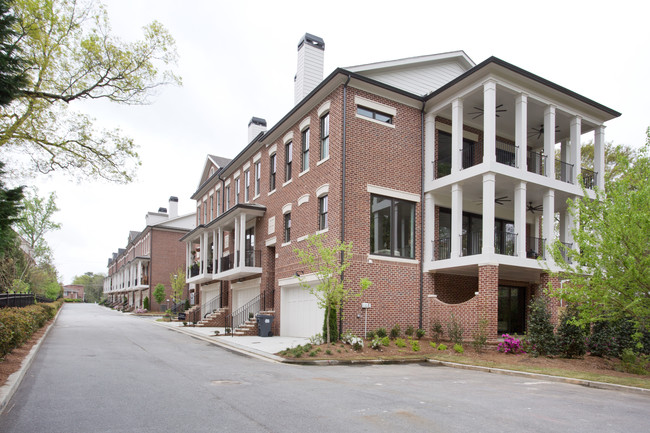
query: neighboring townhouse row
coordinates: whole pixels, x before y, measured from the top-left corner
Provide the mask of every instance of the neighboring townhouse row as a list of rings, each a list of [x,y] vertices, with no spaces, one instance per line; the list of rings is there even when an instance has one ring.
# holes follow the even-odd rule
[[[325,233],[331,244],[337,239],[354,244],[352,264],[345,274],[345,285],[355,288],[362,276],[374,283],[363,295],[346,304],[340,321],[343,329],[361,335],[367,330],[398,325],[429,329],[434,322],[447,323],[454,316],[470,336],[486,318],[491,341],[506,332],[525,332],[526,304],[549,284],[560,284],[545,273],[544,268],[557,269],[544,250],[555,238],[555,220],[559,218],[559,238],[567,248],[575,248],[570,233],[575,224],[567,210],[567,199],[583,196],[581,181],[592,198],[594,186],[604,186],[604,123],[620,113],[493,56],[477,65],[462,51],[411,58],[338,69],[322,80],[324,40],[307,33],[298,44],[295,107],[268,131],[264,119],[253,117],[249,124],[249,143],[231,162],[209,155],[193,199],[197,201],[196,227],[184,236],[187,282],[195,286],[196,311],[203,318],[210,317],[213,325],[236,327],[261,310],[274,315],[273,333],[290,336],[310,336],[322,330],[323,314],[314,296],[300,286],[300,281],[316,285],[316,278],[300,265],[293,248],[303,248],[308,234]],[[592,134],[595,146],[594,171],[581,168],[580,141],[585,134]]]
[[[158,212],[148,212],[145,218],[146,226],[142,231],[129,231],[126,247],[118,249],[108,261],[108,272],[104,282],[103,294],[110,302],[123,304],[126,298],[126,309],[142,308],[145,297],[149,299],[151,311],[164,311],[171,306],[171,287],[170,278],[179,268],[184,270],[185,250],[179,239],[194,227],[195,217],[194,213],[178,216],[178,198],[172,196],[169,200],[169,208],[159,208]],[[156,284],[164,284],[166,291],[165,301],[159,305],[152,296]],[[189,296],[186,286],[185,299]]]

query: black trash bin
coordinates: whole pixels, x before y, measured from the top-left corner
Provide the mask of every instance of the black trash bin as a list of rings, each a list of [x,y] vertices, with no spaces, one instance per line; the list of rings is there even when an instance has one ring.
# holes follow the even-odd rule
[[[262,337],[269,337],[273,336],[272,329],[272,325],[274,317],[275,316],[269,315],[258,314],[256,318],[257,318],[258,330],[258,335]]]

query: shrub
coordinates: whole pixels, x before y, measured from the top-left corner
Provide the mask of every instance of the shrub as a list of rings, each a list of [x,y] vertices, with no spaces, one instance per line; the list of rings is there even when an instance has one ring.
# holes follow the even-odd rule
[[[508,334],[503,334],[502,337],[504,341],[498,344],[498,351],[503,353],[510,354],[514,354],[525,353],[521,340],[512,336]]]
[[[420,346],[419,341],[415,340],[413,340],[409,343],[411,343],[411,347],[414,352],[420,351]]]
[[[185,310],[189,310],[191,306],[190,303],[189,299],[186,299],[184,307]]]
[[[463,338],[463,329],[459,322],[458,322],[455,317],[453,313],[451,316],[451,321],[447,325],[447,329],[450,340],[456,344],[462,344]]]
[[[435,340],[439,340],[442,338],[443,330],[442,324],[438,319],[434,320],[431,326],[432,336]]]
[[[328,349],[324,352],[328,355],[331,355],[332,353],[333,352],[329,349]]]
[[[421,329],[417,329],[416,334],[417,339],[419,340],[424,337],[424,336],[426,332],[425,330],[420,328]]]
[[[380,338],[375,336],[372,340],[371,345],[372,349],[379,350],[381,347],[381,340]]]
[[[359,337],[355,337],[355,338],[351,343],[352,347],[355,351],[359,351],[363,349],[364,345],[363,339]]]
[[[390,346],[390,340],[388,336],[384,336],[381,340],[382,345],[386,347]]]
[[[395,339],[395,343],[398,347],[402,348],[406,347],[406,343],[404,339],[398,338]]]
[[[632,336],[636,332],[633,322],[623,319],[621,320],[606,322],[596,322],[593,326],[591,335],[588,340],[588,348],[591,354],[595,356],[616,357],[620,358],[625,348],[636,349],[636,344]],[[649,354],[650,345],[644,343],[644,352]]]
[[[481,353],[485,348],[487,344],[487,332],[488,320],[484,318],[478,321],[478,327],[477,331],[473,334],[473,338],[472,345],[474,349],[477,353]]]
[[[530,345],[530,354],[534,357],[554,354],[556,349],[556,338],[554,332],[554,327],[551,321],[551,315],[549,311],[547,297],[539,296],[532,300],[529,306],[527,343]]]
[[[637,353],[631,348],[627,348],[622,351],[621,362],[621,366],[625,372],[636,374],[645,375],[650,374],[649,368],[650,360],[650,356]]]
[[[576,306],[570,305],[561,316],[557,331],[557,352],[566,358],[581,357],[586,353],[586,334],[583,328],[577,325],[573,322],[577,314]]]
[[[327,323],[329,322],[330,336],[330,342],[335,342],[339,340],[338,328],[336,311],[334,308],[330,308],[329,321],[327,320],[326,313],[324,315],[324,320],[323,322],[322,333],[326,340],[327,338]]]
[[[375,339],[377,337],[376,332],[371,330],[372,331],[368,331],[366,335],[366,339],[371,340]]]
[[[391,339],[395,339],[399,337],[401,333],[400,325],[396,324],[391,328],[390,333],[390,337]]]
[[[319,333],[314,335],[309,338],[311,344],[316,345],[320,345],[325,343],[323,342],[325,342],[323,337],[322,334]]]
[[[459,344],[455,344],[453,347],[453,350],[458,353],[461,354],[464,352],[463,346]]]
[[[429,344],[431,347],[435,349],[436,347],[437,349],[437,345],[434,341],[430,341]]]
[[[143,307],[145,310],[149,310],[150,308],[150,304],[148,296],[145,296],[144,300],[143,301]]]
[[[446,345],[441,343],[438,347],[437,350],[438,350],[442,351],[447,350],[447,346]]]
[[[415,331],[414,327],[410,325],[408,325],[405,331],[405,335],[409,337],[412,337]]]
[[[387,332],[386,328],[380,328],[376,330],[376,335],[381,338],[387,337]]]
[[[30,339],[33,333],[41,327],[56,314],[63,301],[60,300],[52,303],[41,303],[32,305],[22,308],[6,308],[0,309],[0,359],[10,352],[15,348],[19,347]]]

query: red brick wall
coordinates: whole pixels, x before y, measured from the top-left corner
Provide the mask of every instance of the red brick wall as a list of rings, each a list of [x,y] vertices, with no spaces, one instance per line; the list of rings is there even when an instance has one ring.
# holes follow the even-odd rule
[[[151,229],[151,245],[150,284],[150,288],[146,294],[149,298],[152,311],[160,311],[160,306],[153,297],[153,291],[156,285],[160,283],[164,285],[166,289],[166,299],[170,299],[171,291],[170,276],[176,273],[178,268],[185,269],[185,243],[179,242],[179,239],[187,232],[175,231],[169,231],[157,228]],[[187,297],[187,284],[184,290],[184,297]]]

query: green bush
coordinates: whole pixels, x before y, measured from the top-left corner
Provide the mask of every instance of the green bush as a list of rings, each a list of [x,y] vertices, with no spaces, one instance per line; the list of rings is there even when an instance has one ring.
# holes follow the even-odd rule
[[[396,323],[390,331],[390,337],[391,339],[395,339],[399,337],[401,334],[401,330],[399,325],[397,324]]]
[[[395,339],[395,344],[399,347],[401,348],[406,347],[406,343],[404,339],[398,338]]]
[[[337,316],[335,308],[330,308],[329,322],[330,334],[330,342],[335,342],[339,340],[337,321]],[[322,329],[324,338],[327,339],[327,327],[326,312],[324,315],[323,325]]]
[[[621,366],[625,372],[636,374],[645,375],[650,374],[649,366],[650,362],[650,357],[647,355],[645,355],[634,352],[634,350],[630,348],[627,348],[622,351],[621,360]]]
[[[419,341],[415,340],[413,340],[409,343],[411,343],[411,347],[414,352],[420,351],[420,346]]]
[[[447,346],[446,345],[441,343],[438,347],[437,350],[438,350],[442,351],[447,350]]]
[[[477,353],[481,353],[485,348],[487,344],[487,328],[489,321],[484,318],[478,321],[478,329],[473,335],[472,345],[474,349]]]
[[[551,355],[555,353],[556,349],[556,338],[554,332],[554,327],[551,321],[551,315],[548,306],[548,302],[546,297],[540,296],[532,300],[529,306],[528,323],[528,331],[526,341],[529,352],[533,357]]]
[[[453,313],[451,316],[451,321],[447,325],[447,329],[449,338],[453,343],[458,344],[462,344],[463,340],[463,329],[459,322],[458,322],[455,317]]]
[[[461,354],[464,352],[464,349],[462,345],[460,344],[456,344],[453,346],[453,350],[458,353]]]
[[[366,335],[366,339],[370,340],[374,340],[377,337],[376,332],[371,330],[372,331],[368,331]]]
[[[147,310],[148,312],[150,309],[150,304],[148,296],[145,296],[144,300],[143,301],[143,308]]]
[[[442,324],[438,319],[434,320],[431,326],[431,330],[432,332],[431,336],[436,340],[441,340],[443,333],[443,328]]]
[[[376,335],[381,338],[387,337],[387,332],[386,328],[380,328],[376,330]]]
[[[386,347],[390,346],[390,340],[388,336],[384,336],[381,340],[382,345]]]
[[[57,301],[52,303],[41,303],[32,305],[22,308],[6,308],[0,309],[0,358],[11,352],[15,348],[19,347],[27,341],[35,331],[41,328],[46,322],[54,317],[61,305],[63,301]]]
[[[415,331],[414,327],[412,325],[408,325],[405,331],[405,335],[409,337],[412,337]]]
[[[416,334],[416,336],[418,340],[424,337],[424,336],[426,332],[424,329],[417,329]]]
[[[571,305],[564,312],[561,317],[557,332],[557,350],[560,355],[567,358],[582,357],[586,352],[586,334],[583,328],[573,323],[573,321],[577,314],[577,310],[575,306]]]
[[[433,342],[435,341],[430,341],[429,344],[431,347],[435,349],[436,347],[437,349],[437,343]]]
[[[598,322],[593,325],[592,332],[588,342],[588,348],[591,354],[595,356],[614,357],[620,358],[625,349],[636,349],[636,343],[633,338],[633,334],[636,332],[633,322],[623,319],[621,320],[606,322]],[[644,344],[644,352],[650,355],[650,345]]]

